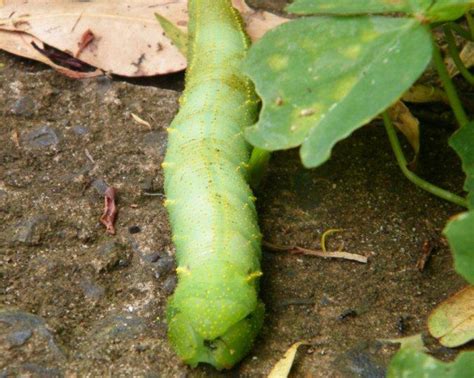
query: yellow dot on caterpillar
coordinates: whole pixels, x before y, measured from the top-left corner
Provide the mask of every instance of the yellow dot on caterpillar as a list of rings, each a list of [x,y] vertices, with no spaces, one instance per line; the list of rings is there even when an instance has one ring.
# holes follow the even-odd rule
[[[177,202],[174,200],[168,199],[164,199],[166,200],[163,203],[163,205],[164,207],[168,207],[175,204]]]
[[[230,349],[229,352],[231,355],[235,354],[235,350],[234,349]]]
[[[246,276],[246,282],[250,282],[257,278],[262,276],[264,274],[260,271],[255,271],[257,272],[253,272]]]
[[[186,267],[177,267],[176,269],[176,273],[179,274],[183,274],[190,275],[191,273],[191,271]]]

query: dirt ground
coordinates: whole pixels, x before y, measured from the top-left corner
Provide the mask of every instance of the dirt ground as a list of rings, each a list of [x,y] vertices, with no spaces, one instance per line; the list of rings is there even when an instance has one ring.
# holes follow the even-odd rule
[[[379,340],[426,332],[426,318],[433,306],[465,285],[453,270],[451,254],[439,234],[448,218],[461,210],[414,187],[400,173],[381,124],[373,123],[337,145],[330,161],[315,171],[302,168],[296,151],[274,153],[265,183],[257,192],[260,223],[267,243],[318,248],[321,234],[330,227],[344,229],[327,240],[331,251],[343,244],[344,250],[369,256],[368,264],[335,259],[331,260],[264,250],[261,294],[266,306],[265,324],[251,354],[231,372],[219,373],[205,365],[191,370],[177,359],[166,340],[165,304],[176,283],[172,247],[163,196],[161,164],[166,146],[166,129],[175,114],[183,76],[127,82],[105,78],[77,81],[68,79],[45,67],[1,52],[0,85],[0,265],[0,376],[60,377],[65,376],[138,376],[143,377],[264,376],[294,341],[309,340],[310,346],[301,347],[291,375],[297,377],[383,377],[388,361],[397,348]],[[457,157],[447,146],[452,124],[422,124],[422,151],[417,171],[426,179],[458,193],[464,180]],[[107,235],[98,220],[103,208],[103,193],[108,184],[118,189],[117,235]],[[425,240],[437,246],[423,273],[416,267]],[[453,353],[434,344],[432,352],[449,360]],[[132,121],[132,112],[151,123],[151,130]],[[441,115],[447,108],[435,108]]]

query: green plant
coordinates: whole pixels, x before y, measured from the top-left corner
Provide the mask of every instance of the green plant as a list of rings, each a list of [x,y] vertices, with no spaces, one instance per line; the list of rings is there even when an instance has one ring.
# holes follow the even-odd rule
[[[219,369],[231,367],[248,352],[263,320],[264,308],[257,296],[258,280],[260,276],[260,236],[252,193],[247,182],[250,148],[243,136],[243,128],[253,123],[257,113],[257,100],[250,82],[238,68],[247,51],[249,41],[243,30],[241,18],[228,0],[189,0],[190,15],[186,88],[180,100],[180,110],[169,128],[168,147],[164,164],[166,201],[177,255],[179,283],[168,303],[167,312],[169,338],[179,356],[187,363],[194,366],[201,362],[209,363]]]
[[[281,25],[268,33],[252,47],[244,64],[244,70],[255,83],[256,90],[262,100],[262,110],[258,122],[246,130],[246,137],[254,146],[272,151],[300,146],[300,154],[303,164],[310,168],[319,166],[329,158],[333,146],[382,112],[388,136],[401,170],[410,181],[433,194],[468,209],[448,222],[444,231],[453,252],[456,270],[472,285],[474,280],[474,122],[470,122],[444,64],[441,53],[432,33],[432,28],[441,26],[445,33],[449,51],[461,74],[472,84],[473,76],[461,62],[452,32],[470,40],[474,38],[474,25],[470,12],[474,5],[473,0],[370,0],[362,2],[347,0],[297,0],[287,8],[291,12],[306,16]],[[409,169],[390,118],[385,110],[404,94],[427,67],[431,60],[438,72],[459,128],[449,142],[461,158],[467,177],[465,187],[469,197],[464,198],[425,181]],[[422,353],[412,355],[402,348],[392,363],[389,376],[398,376],[398,371],[407,371],[410,377],[425,371],[415,365],[422,362],[436,365],[439,372],[452,371],[453,367],[466,368],[473,355],[461,354],[455,365],[441,365]],[[467,19],[469,30],[454,21],[464,15]]]

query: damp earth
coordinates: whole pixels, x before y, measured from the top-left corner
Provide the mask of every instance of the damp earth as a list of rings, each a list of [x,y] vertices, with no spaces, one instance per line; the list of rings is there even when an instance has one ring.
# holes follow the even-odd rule
[[[320,236],[329,229],[343,230],[327,237],[327,249],[367,255],[368,263],[291,254],[264,248],[261,295],[267,307],[264,326],[249,356],[229,373],[219,373],[209,367],[188,368],[175,356],[166,339],[165,305],[176,284],[174,254],[165,207],[161,165],[166,147],[166,129],[177,110],[184,77],[179,74],[166,78],[127,81],[117,78],[71,80],[42,65],[1,53],[0,84],[0,147],[0,376],[23,376],[38,377],[89,376],[197,377],[222,376],[265,377],[290,344],[306,339],[311,345],[300,347],[291,376],[338,377],[383,377],[388,363],[398,347],[382,341],[422,333],[427,341],[426,318],[435,305],[461,288],[465,283],[453,270],[451,254],[440,232],[449,217],[463,210],[431,196],[405,180],[397,165],[383,128],[378,121],[364,127],[335,147],[331,160],[316,170],[302,168],[296,149],[274,153],[263,185],[256,191],[260,223],[265,241],[278,246],[298,246],[320,250]],[[445,188],[459,192],[464,178],[458,161],[446,142],[454,127],[450,122],[428,123],[422,121],[422,150],[416,170],[425,178]],[[99,219],[103,210],[106,187],[116,187],[118,212],[115,235],[107,234]],[[433,246],[433,252],[423,271],[416,268],[426,242]],[[433,343],[432,352],[443,359],[452,359],[451,352]],[[132,113],[149,122],[151,127],[135,122]],[[266,7],[271,10],[282,9],[283,0]],[[441,117],[449,109],[431,106]],[[264,6],[265,1],[253,1],[253,5]]]

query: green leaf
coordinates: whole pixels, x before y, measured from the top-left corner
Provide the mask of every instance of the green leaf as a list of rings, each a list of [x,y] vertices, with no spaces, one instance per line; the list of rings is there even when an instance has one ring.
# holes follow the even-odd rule
[[[474,285],[474,212],[472,209],[471,211],[459,214],[453,219],[449,221],[443,232],[446,236],[451,249],[453,253],[455,270],[470,283]]]
[[[299,19],[282,25],[271,31],[252,47],[244,65],[244,70],[253,80],[262,99],[262,109],[258,123],[246,130],[246,138],[255,146],[269,150],[287,149],[302,144],[301,157],[304,165],[315,168],[329,158],[332,147],[396,101],[420,75],[430,61],[432,48],[430,33],[416,20],[399,18],[365,17],[318,17]]]
[[[474,286],[468,286],[447,299],[437,306],[431,313],[428,319],[428,328],[432,336],[438,339],[440,343],[444,346],[452,348],[465,344],[474,338]]]
[[[469,209],[474,209],[474,122],[470,122],[455,133],[450,139],[449,144],[461,158],[463,171],[465,172],[467,177],[463,188],[468,192]]]
[[[156,18],[166,35],[176,46],[185,57],[187,57],[188,51],[187,45],[188,43],[188,34],[180,29],[170,21],[166,18],[157,13],[154,14]]]
[[[325,14],[346,15],[395,12],[401,12],[410,14],[419,12],[427,9],[433,1],[429,0],[367,0],[363,1],[345,0],[298,0],[286,8],[289,12],[297,14]]]
[[[471,378],[474,370],[474,352],[464,352],[460,353],[456,360],[450,363],[446,363],[439,361],[428,355],[410,348],[404,348],[399,350],[390,363],[387,373],[387,378],[417,378],[421,377],[438,378]]]
[[[460,17],[470,9],[474,7],[474,3],[473,0],[438,0],[432,5],[426,13],[425,18],[431,22],[444,21],[454,20]]]
[[[425,19],[431,22],[454,20],[462,16],[468,9],[473,7],[473,0],[438,0],[434,2],[431,0],[368,0],[364,1],[344,0],[298,0],[286,8],[290,13],[310,15],[319,14],[348,15],[401,12],[411,15],[415,15],[419,18]]]

